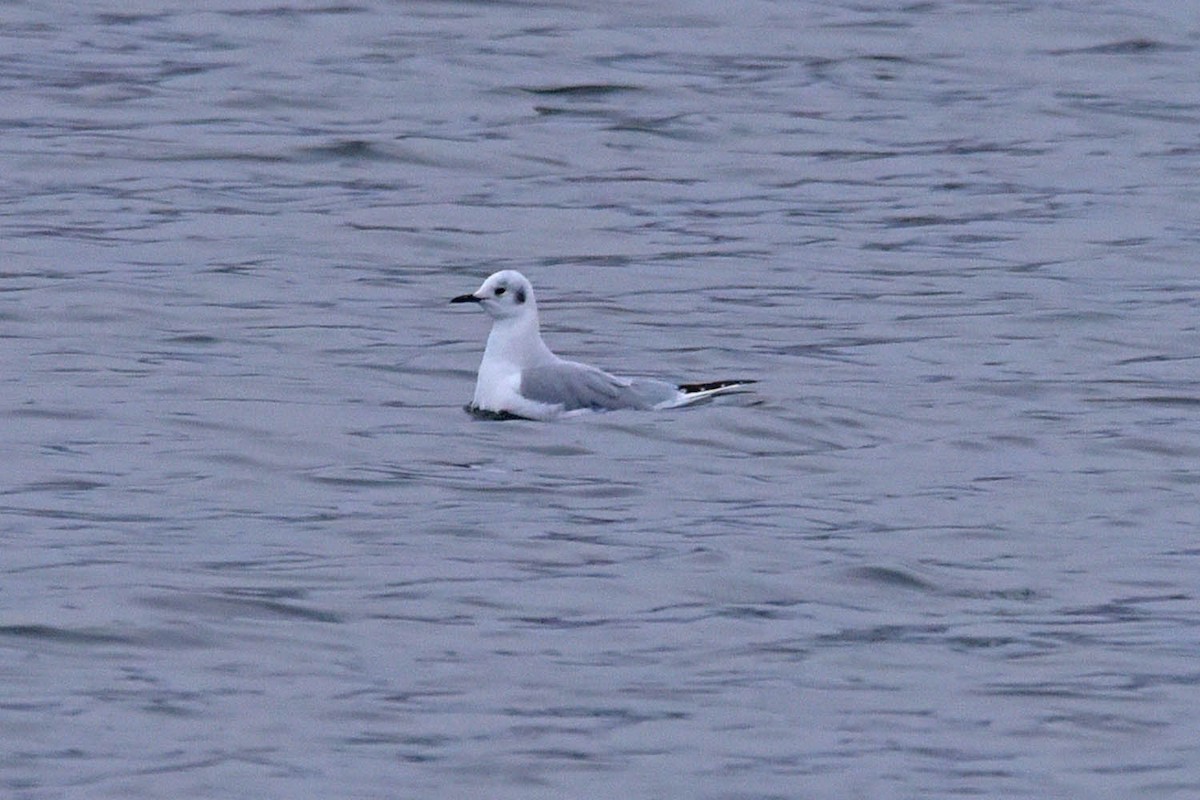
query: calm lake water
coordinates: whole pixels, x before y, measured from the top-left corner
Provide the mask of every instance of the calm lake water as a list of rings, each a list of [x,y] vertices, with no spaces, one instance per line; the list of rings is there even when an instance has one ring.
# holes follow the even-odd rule
[[[0,6],[0,448],[0,794],[7,798],[701,798],[1194,798],[1200,795],[1200,213],[1200,12],[1194,2],[448,2],[45,3],[17,0]],[[449,301],[501,267],[521,269],[538,287],[545,339],[558,352],[620,373],[683,380],[758,378],[755,391],[687,410],[599,415],[557,423],[482,422],[466,414],[489,321]]]

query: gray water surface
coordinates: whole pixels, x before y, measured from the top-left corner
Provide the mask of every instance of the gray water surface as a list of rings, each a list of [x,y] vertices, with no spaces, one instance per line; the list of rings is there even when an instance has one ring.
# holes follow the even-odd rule
[[[0,7],[0,795],[18,799],[105,798],[1188,798],[1200,797],[1200,502],[1200,214],[1200,15],[1193,2],[382,3],[51,4],[17,0]],[[598,415],[554,424],[481,422],[466,415],[488,320],[447,302],[499,268],[520,268],[537,286],[546,340],[556,352],[620,373],[680,380],[758,378],[757,391],[686,410]]]

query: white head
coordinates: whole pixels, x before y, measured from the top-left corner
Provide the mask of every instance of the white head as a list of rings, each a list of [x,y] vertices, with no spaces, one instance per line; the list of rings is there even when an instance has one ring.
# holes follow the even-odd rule
[[[504,270],[495,273],[487,278],[475,293],[454,297],[450,302],[457,303],[472,302],[477,303],[491,316],[497,320],[517,318],[528,315],[536,315],[536,304],[531,284],[521,273],[514,270]]]

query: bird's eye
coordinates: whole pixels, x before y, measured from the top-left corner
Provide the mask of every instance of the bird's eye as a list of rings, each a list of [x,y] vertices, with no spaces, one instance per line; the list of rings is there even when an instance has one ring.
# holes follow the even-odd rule
[[[495,296],[500,296],[504,294],[507,288],[504,287],[497,287],[494,292]]]

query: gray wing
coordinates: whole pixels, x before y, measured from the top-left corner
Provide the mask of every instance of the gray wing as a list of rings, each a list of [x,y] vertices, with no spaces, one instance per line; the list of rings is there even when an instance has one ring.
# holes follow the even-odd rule
[[[591,366],[569,361],[558,362],[528,369],[522,372],[520,392],[523,397],[542,403],[561,405],[564,411],[583,409],[610,410],[633,408],[644,409],[652,407],[653,403],[629,381],[618,378]]]

